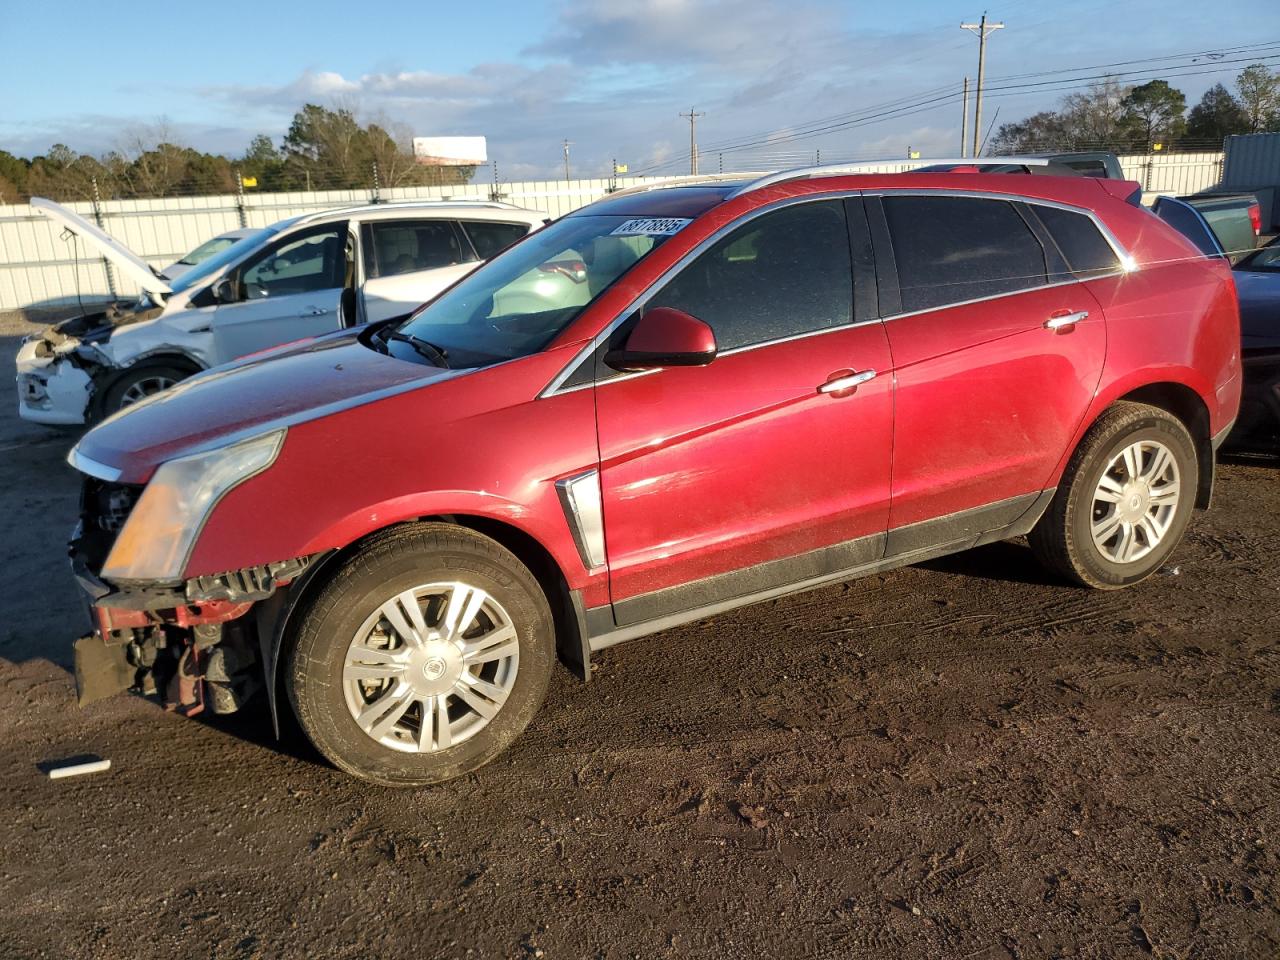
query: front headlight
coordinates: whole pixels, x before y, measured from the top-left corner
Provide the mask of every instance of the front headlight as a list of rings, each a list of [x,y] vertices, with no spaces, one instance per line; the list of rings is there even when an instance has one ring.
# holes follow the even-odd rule
[[[273,463],[282,445],[285,431],[281,430],[228,446],[172,460],[161,465],[145,488],[114,544],[100,575],[110,580],[176,580],[180,579],[194,541],[210,512],[223,495]]]

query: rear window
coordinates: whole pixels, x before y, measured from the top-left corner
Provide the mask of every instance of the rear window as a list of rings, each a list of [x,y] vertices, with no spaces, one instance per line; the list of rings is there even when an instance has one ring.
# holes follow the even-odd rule
[[[507,223],[488,221],[463,221],[461,225],[471,242],[477,254],[481,259],[486,260],[529,233],[530,225],[521,223]]]
[[[961,197],[886,196],[883,201],[897,267],[903,312],[912,312],[1041,286],[1048,282],[1043,248],[1019,213],[1006,201]]]
[[[1032,209],[1049,231],[1066,260],[1073,274],[1080,276],[1093,276],[1113,272],[1121,268],[1118,256],[1091,218],[1086,215],[1046,206],[1034,205]]]
[[[1108,173],[1105,163],[1099,159],[1072,160],[1062,159],[1056,161],[1088,177],[1107,178]]]

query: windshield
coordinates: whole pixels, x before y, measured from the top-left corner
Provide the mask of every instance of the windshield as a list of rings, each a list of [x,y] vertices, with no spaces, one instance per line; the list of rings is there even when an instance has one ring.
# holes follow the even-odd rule
[[[214,238],[200,245],[176,262],[189,267],[200,263],[217,253],[231,246],[237,238],[224,236]]]
[[[1280,272],[1280,242],[1274,241],[1266,246],[1247,256],[1235,266],[1236,270],[1255,272]]]
[[[269,227],[257,230],[238,240],[218,253],[206,259],[170,283],[171,290],[176,293],[192,288],[220,270],[229,263],[233,263],[259,246],[268,238],[274,235],[278,228]]]
[[[690,221],[682,218],[634,218],[618,215],[585,215],[564,218],[531,235],[484,265],[398,326],[401,333],[428,343],[447,354],[451,367],[473,367],[527,355],[540,350],[590,305],[614,281]],[[392,339],[387,345],[398,356],[409,359],[416,357],[411,345]]]

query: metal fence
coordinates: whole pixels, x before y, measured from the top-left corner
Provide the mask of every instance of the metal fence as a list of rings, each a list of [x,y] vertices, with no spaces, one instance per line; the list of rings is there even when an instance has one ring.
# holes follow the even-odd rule
[[[351,205],[424,199],[451,200],[499,199],[559,217],[605,196],[611,187],[623,188],[648,182],[671,181],[670,177],[621,177],[564,181],[530,181],[514,183],[298,192],[66,203],[67,207],[97,224],[159,269],[165,267],[210,237],[242,226],[264,226],[292,216]],[[110,271],[102,260],[27,205],[0,206],[0,309],[26,309],[136,294],[137,290]],[[1221,179],[1222,153],[1125,156],[1120,159],[1126,175],[1143,184],[1147,192],[1186,194],[1209,188]],[[880,162],[860,168],[865,172],[902,173],[931,162],[930,160]]]

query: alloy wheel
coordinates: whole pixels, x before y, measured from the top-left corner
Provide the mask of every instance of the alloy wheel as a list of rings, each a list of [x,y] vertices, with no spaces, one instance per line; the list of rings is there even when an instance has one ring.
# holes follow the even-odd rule
[[[1092,501],[1091,532],[1094,544],[1106,559],[1117,564],[1131,563],[1143,558],[1159,545],[1172,525],[1177,512],[1180,495],[1180,478],[1176,457],[1166,445],[1156,440],[1143,439],[1127,445],[1110,459],[1095,488]]]
[[[124,408],[169,388],[173,386],[178,381],[162,375],[154,375],[142,378],[131,384],[121,397],[120,407]]]
[[[474,585],[456,581],[421,585],[391,596],[366,618],[349,645],[343,665],[342,680],[346,704],[352,718],[364,733],[384,746],[405,752],[430,753],[447,749],[475,735],[499,713],[513,688],[519,667],[519,642],[511,617],[492,595]]]

